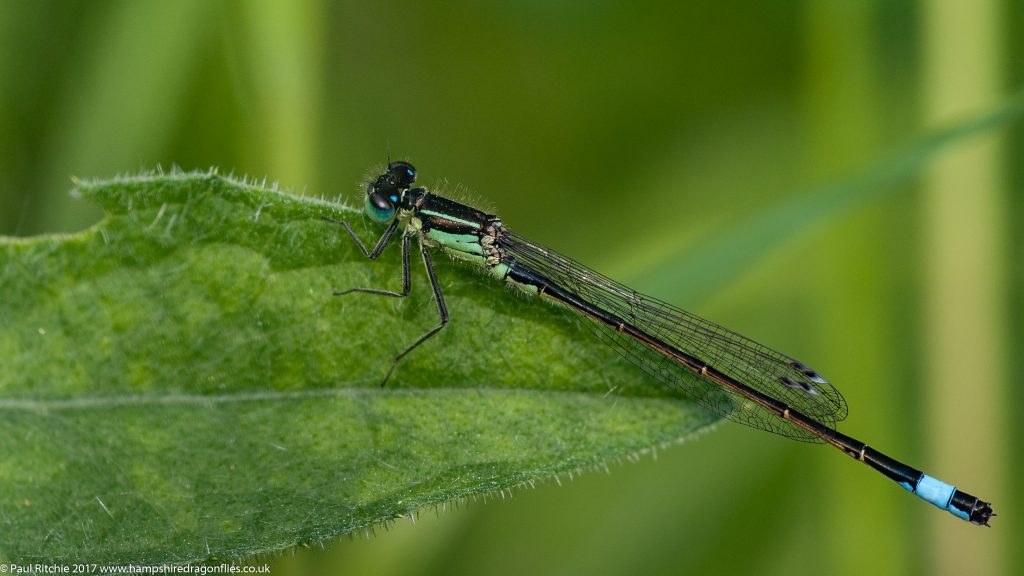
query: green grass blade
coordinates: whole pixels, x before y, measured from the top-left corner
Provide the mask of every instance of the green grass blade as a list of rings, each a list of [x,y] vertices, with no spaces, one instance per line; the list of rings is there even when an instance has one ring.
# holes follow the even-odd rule
[[[691,245],[665,257],[673,266],[649,267],[648,272],[635,277],[634,281],[653,293],[676,294],[676,300],[683,302],[700,301],[731,282],[772,249],[779,246],[796,234],[821,224],[831,217],[850,213],[857,207],[892,192],[897,184],[907,181],[947,149],[976,136],[1010,126],[1024,116],[1024,92],[1018,92],[980,114],[944,129],[931,132],[904,148],[881,158],[861,172],[760,212],[725,230],[711,235],[697,245]]]
[[[591,337],[570,312],[517,296],[497,281],[438,258],[438,273],[453,318],[449,328],[403,361],[386,389],[378,386],[393,355],[437,321],[423,271],[414,269],[413,293],[405,302],[362,294],[331,297],[332,288],[400,286],[397,248],[391,246],[378,263],[365,260],[340,228],[320,220],[321,213],[352,220],[368,242],[378,233],[349,209],[317,200],[300,198],[210,174],[159,174],[76,185],[81,193],[105,207],[107,219],[82,234],[0,240],[0,542],[0,562],[65,561],[164,563],[236,558],[324,540],[435,505],[591,467],[685,437],[713,423],[715,417],[677,398]]]

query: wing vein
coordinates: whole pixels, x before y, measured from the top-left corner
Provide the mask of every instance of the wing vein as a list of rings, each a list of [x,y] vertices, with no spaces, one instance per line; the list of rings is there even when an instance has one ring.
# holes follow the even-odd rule
[[[504,260],[528,267],[557,286],[578,296],[600,310],[628,322],[661,341],[713,367],[724,374],[830,427],[847,416],[848,410],[845,400],[836,388],[797,360],[723,327],[658,299],[637,292],[545,247],[503,228],[498,236],[496,245]],[[817,437],[740,395],[709,380],[633,338],[576,309],[585,318],[597,337],[641,369],[682,393],[685,397],[734,421],[802,441],[821,442]]]

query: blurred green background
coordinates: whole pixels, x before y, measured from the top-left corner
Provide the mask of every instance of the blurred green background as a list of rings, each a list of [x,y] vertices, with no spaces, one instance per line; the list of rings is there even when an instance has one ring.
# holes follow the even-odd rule
[[[1012,573],[1023,561],[1019,483],[1024,425],[1011,413],[1024,399],[1020,346],[1023,300],[1024,130],[1005,119],[981,137],[962,138],[916,170],[888,178],[903,149],[942,129],[994,110],[1024,83],[1024,5],[1019,1],[769,1],[273,2],[151,1],[53,2],[0,0],[0,235],[79,230],[100,218],[99,210],[68,197],[69,176],[104,177],[163,165],[263,176],[301,193],[357,198],[368,170],[391,157],[412,160],[426,185],[461,193],[498,209],[508,225],[612,276],[804,359],[842,388],[852,409],[840,430],[996,503],[992,530],[970,526],[930,507],[832,450],[800,444],[728,423],[686,444],[565,483],[543,482],[504,501],[471,502],[362,536],[268,558],[277,574],[714,574]]]

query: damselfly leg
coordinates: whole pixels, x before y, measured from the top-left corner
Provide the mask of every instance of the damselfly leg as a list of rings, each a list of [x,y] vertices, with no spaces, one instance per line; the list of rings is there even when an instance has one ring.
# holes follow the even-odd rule
[[[449,315],[433,266],[432,258],[424,245],[420,242],[420,250],[432,289],[440,320],[439,324],[429,330],[415,340],[394,358],[381,384],[384,387],[402,358],[414,349],[439,332],[448,324]],[[411,274],[409,257],[410,251],[410,235],[403,233],[401,250],[402,256],[402,292],[382,289],[360,287],[343,290],[336,290],[332,293],[337,296],[358,292],[391,297],[404,298],[411,292]],[[376,260],[390,241],[398,225],[397,220],[392,223],[380,238],[372,251],[368,251],[347,222],[333,219],[323,214],[323,220],[343,226],[356,245],[371,260]]]

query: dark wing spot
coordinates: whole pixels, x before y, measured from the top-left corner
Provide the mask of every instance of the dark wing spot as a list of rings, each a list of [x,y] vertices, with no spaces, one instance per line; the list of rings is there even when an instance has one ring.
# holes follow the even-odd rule
[[[790,366],[812,381],[819,384],[828,384],[828,381],[825,379],[818,373],[806,365],[798,361],[791,361]]]
[[[779,382],[788,387],[793,388],[801,388],[799,383],[793,379],[787,376],[779,377]]]
[[[816,389],[806,382],[798,381],[788,376],[783,376],[778,379],[780,383],[787,387],[800,390],[811,395],[818,395],[819,393]]]

